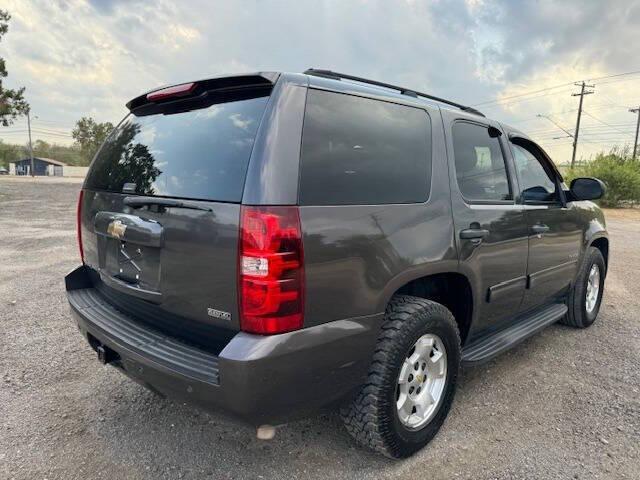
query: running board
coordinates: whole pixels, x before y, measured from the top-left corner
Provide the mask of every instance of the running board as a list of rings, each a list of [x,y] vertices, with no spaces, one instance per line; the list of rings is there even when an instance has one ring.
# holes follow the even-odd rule
[[[508,328],[499,331],[489,336],[473,342],[464,348],[462,354],[462,362],[464,366],[471,366],[483,363],[506,351],[549,325],[554,323],[564,316],[568,310],[566,304],[553,304],[532,313]]]

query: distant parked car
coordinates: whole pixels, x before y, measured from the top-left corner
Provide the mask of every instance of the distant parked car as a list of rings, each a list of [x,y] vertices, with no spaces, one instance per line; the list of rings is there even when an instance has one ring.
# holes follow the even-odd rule
[[[6,168],[2,167],[0,167],[0,175],[8,175],[9,173],[9,172]]]
[[[79,249],[83,264],[66,277],[67,294],[76,322],[101,362],[112,365],[153,390],[213,409],[225,409],[257,425],[272,425],[340,403],[347,430],[364,445],[392,458],[406,457],[421,448],[436,434],[451,407],[460,366],[483,363],[556,321],[579,328],[590,327],[599,312],[607,269],[609,242],[602,211],[591,200],[602,197],[605,185],[593,178],[577,178],[568,188],[548,155],[525,134],[459,104],[406,89],[331,72],[312,70],[305,75],[265,73],[218,78],[151,91],[128,102],[129,114],[105,142],[93,162],[80,194],[77,215]]]

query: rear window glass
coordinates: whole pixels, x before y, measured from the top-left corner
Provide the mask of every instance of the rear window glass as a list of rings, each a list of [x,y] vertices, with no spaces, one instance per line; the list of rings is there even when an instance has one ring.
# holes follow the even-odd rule
[[[431,129],[430,118],[424,110],[356,96],[313,90],[309,90],[304,121],[300,185],[300,202],[306,205],[375,204],[424,202],[429,195],[431,164]]]
[[[206,108],[173,114],[161,114],[137,117],[130,113],[107,140],[94,161],[87,178],[87,188],[117,192],[122,192],[124,184],[135,184],[135,192],[143,195],[200,199],[233,202],[240,202],[248,164],[257,130],[267,103],[268,96],[212,105]]]

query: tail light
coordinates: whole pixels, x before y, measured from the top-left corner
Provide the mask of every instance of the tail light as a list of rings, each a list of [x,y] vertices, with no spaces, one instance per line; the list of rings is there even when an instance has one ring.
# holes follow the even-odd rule
[[[146,97],[148,101],[158,101],[174,97],[184,97],[190,95],[195,89],[197,83],[188,83],[169,87],[149,93]]]
[[[302,241],[298,207],[251,207],[243,206],[241,212],[239,267],[239,306],[241,327],[243,331],[261,334],[274,334],[300,329],[303,323],[304,295],[304,273]]]
[[[81,260],[84,265],[84,256],[82,238],[81,224],[82,220],[82,208],[83,196],[84,190],[81,189],[79,193],[77,207],[76,223],[77,229],[77,238],[79,251]]]

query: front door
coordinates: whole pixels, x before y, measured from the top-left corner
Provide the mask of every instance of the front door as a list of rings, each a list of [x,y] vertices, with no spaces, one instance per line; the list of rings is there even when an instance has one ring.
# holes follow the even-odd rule
[[[510,145],[525,207],[525,214],[529,230],[529,256],[527,270],[527,288],[521,309],[526,310],[555,301],[560,301],[568,291],[577,271],[582,234],[577,213],[571,205],[567,206],[563,201],[560,180],[546,155],[541,148],[529,140],[516,137],[511,140]]]
[[[454,153],[449,163],[456,239],[458,247],[460,271],[471,281],[474,294],[474,311],[469,340],[501,328],[509,324],[519,311],[525,288],[528,247],[528,233],[523,206],[515,203],[515,176],[505,154],[505,139],[499,125],[483,118],[471,117],[467,119],[456,118],[450,112],[442,112],[450,134],[448,139],[449,151]]]

